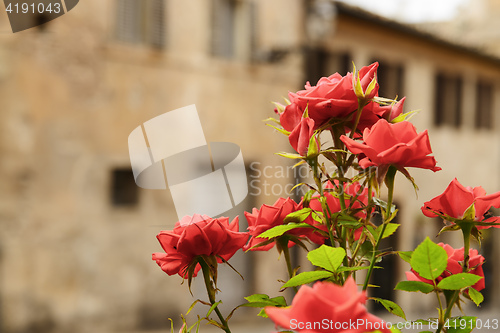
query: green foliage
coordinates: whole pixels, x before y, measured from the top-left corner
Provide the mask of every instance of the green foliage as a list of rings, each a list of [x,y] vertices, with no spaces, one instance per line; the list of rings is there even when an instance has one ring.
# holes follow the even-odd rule
[[[241,307],[247,307],[262,308],[267,306],[280,307],[285,307],[287,306],[285,298],[282,296],[271,298],[265,294],[255,294],[244,298],[249,302],[240,305],[233,309],[229,316],[228,315],[227,321],[231,317],[235,310]],[[260,316],[266,318],[268,317],[263,308],[257,316]]]
[[[446,251],[441,247],[433,242],[428,237],[414,250],[411,260],[411,267],[422,277],[426,279],[433,280],[437,278],[443,273],[447,266],[448,258]]]
[[[475,289],[471,287],[471,288],[468,289],[468,293],[471,300],[478,306],[483,302],[484,298],[484,296],[480,292]]]
[[[383,305],[389,312],[406,320],[406,316],[404,312],[400,306],[392,301],[379,298],[369,298]]]
[[[452,290],[459,290],[473,285],[477,283],[482,277],[474,274],[466,273],[459,273],[447,277],[442,280],[438,283],[437,287],[441,289]]]
[[[411,257],[413,253],[413,251],[398,251],[398,255],[401,256],[399,257],[408,263],[411,264]]]
[[[395,233],[398,228],[399,228],[400,224],[391,223],[387,223],[382,238],[386,238],[390,236]],[[376,239],[378,238],[383,228],[383,225],[379,225],[375,230],[372,226],[367,226],[367,228],[374,237]]]
[[[476,326],[476,317],[468,316],[463,316],[459,317],[455,317],[451,318],[445,323],[444,328],[448,329],[447,330],[447,333],[470,333]]]
[[[329,246],[325,245],[321,245],[318,249],[313,250],[308,253],[307,257],[310,262],[314,265],[322,268],[331,272],[336,272],[342,263],[346,255],[345,249],[341,248],[336,248]]]
[[[334,274],[334,273],[327,271],[310,271],[308,272],[304,272],[294,276],[281,287],[283,288],[294,287],[314,282],[318,280],[329,278],[335,275]]]
[[[420,281],[400,281],[395,288],[397,290],[401,290],[411,292],[419,292],[426,293],[426,294],[431,292],[435,289],[434,288],[433,286],[427,283]]]
[[[294,222],[302,222],[308,218],[313,212],[314,211],[310,208],[304,208],[297,211],[291,213],[286,216],[284,220],[285,223]]]
[[[331,216],[332,220],[336,221],[339,224],[346,227],[355,229],[359,228],[362,224],[358,219],[350,215],[343,213],[333,213]]]
[[[313,228],[312,226],[306,223],[289,223],[291,224],[281,225],[277,226],[273,228],[267,230],[258,236],[260,238],[267,238],[269,239],[281,236],[288,231],[298,228],[305,228],[303,227]]]

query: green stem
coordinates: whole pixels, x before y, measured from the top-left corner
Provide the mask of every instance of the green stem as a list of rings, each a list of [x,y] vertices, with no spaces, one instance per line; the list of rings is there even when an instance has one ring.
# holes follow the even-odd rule
[[[469,270],[469,260],[470,242],[471,230],[472,232],[473,224],[471,223],[464,223],[461,227],[463,235],[464,243],[464,257],[463,268],[463,272],[468,272]]]
[[[323,187],[318,168],[318,157],[310,162],[311,167],[313,170],[313,177],[315,182],[318,189],[318,192],[320,196],[318,199],[321,205],[323,214],[323,220],[328,229],[329,237],[330,241],[333,246],[334,240],[331,223],[328,212],[328,208],[326,204],[323,199],[324,195]]]
[[[207,291],[210,303],[212,306],[216,303],[215,298],[215,289],[212,283],[212,281],[210,277],[210,269],[204,259],[201,259],[197,262],[199,262],[203,273],[205,284]],[[220,311],[216,305],[214,309],[221,323],[222,327],[223,330],[227,333],[231,333],[228,324],[222,315]]]
[[[469,272],[469,260],[470,240],[471,232],[473,227],[472,223],[465,222],[460,225],[463,234],[464,244],[464,253],[463,272]],[[453,294],[452,298],[451,298],[449,303],[447,304],[447,308],[442,323],[440,323],[436,332],[436,333],[440,333],[446,321],[450,318],[452,309],[459,297],[460,291],[456,290]]]
[[[347,209],[345,202],[344,187],[345,183],[344,181],[345,173],[348,171],[343,169],[346,167],[345,161],[345,157],[346,157],[344,153],[338,152],[337,155],[337,167],[339,179],[339,202],[341,210],[341,213],[346,213]],[[337,235],[340,239],[339,245],[347,252],[347,229],[341,226],[337,230]],[[344,150],[345,148],[340,138],[340,134],[337,127],[332,127],[331,133],[335,144],[335,148]],[[347,255],[343,261],[343,265],[348,268],[348,260]],[[349,273],[345,271],[345,279],[348,277]]]
[[[447,308],[442,321],[441,320],[437,329],[436,333],[440,333],[442,330],[447,320],[450,318],[452,309],[458,298],[459,294],[459,290],[456,290],[453,295],[450,301],[447,305]]]
[[[355,132],[360,120],[362,112],[363,109],[366,104],[366,102],[362,102],[358,97],[358,108],[356,112],[356,116],[354,124],[351,130],[350,136],[348,136],[352,139],[354,136]]]
[[[285,259],[289,278],[290,280],[293,276],[293,270],[290,253],[288,245],[289,241],[285,236],[284,236],[277,238],[278,250],[280,247],[283,252]],[[293,288],[296,294],[298,292],[298,288],[297,287],[293,287]]]
[[[377,238],[375,246],[373,250],[373,255],[371,259],[364,285],[363,286],[363,291],[367,289],[373,270],[376,259],[376,254],[378,250],[381,241],[387,225],[391,216],[391,211],[393,198],[394,186],[394,181],[397,170],[394,166],[390,166],[388,171],[386,175],[385,181],[388,189],[388,198],[386,212],[383,223],[382,228]]]

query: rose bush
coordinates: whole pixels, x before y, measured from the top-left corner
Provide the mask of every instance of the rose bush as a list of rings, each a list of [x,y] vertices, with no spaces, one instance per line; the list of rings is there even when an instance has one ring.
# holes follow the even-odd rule
[[[291,146],[298,154],[284,152],[278,155],[298,160],[295,165],[308,166],[312,181],[299,184],[306,190],[298,203],[289,198],[280,198],[272,205],[264,205],[244,214],[248,223],[248,233],[238,232],[238,218],[229,223],[227,218],[212,219],[198,215],[181,219],[172,231],[162,231],[157,237],[166,253],[154,253],[153,258],[164,271],[191,280],[201,268],[209,302],[197,301],[209,306],[208,314],[189,327],[183,317],[182,333],[198,331],[201,322],[205,320],[226,332],[231,333],[228,321],[239,307],[263,308],[259,315],[268,316],[278,327],[297,332],[319,332],[362,333],[378,330],[383,333],[400,331],[383,325],[383,320],[367,312],[365,305],[366,300],[379,302],[392,314],[408,321],[402,307],[390,300],[366,296],[377,263],[389,255],[397,255],[410,264],[411,270],[406,273],[408,279],[397,284],[395,290],[411,292],[433,293],[438,307],[436,333],[458,331],[448,325],[450,321],[462,323],[461,317],[452,317],[452,310],[461,307],[465,297],[479,306],[484,298],[481,292],[486,286],[482,264],[485,260],[476,249],[471,248],[471,236],[481,240],[481,228],[499,225],[500,217],[487,215],[491,207],[500,207],[500,192],[488,195],[481,187],[472,188],[464,187],[455,179],[442,194],[424,204],[421,211],[428,217],[440,217],[450,222],[440,232],[461,230],[464,247],[457,250],[444,243],[436,244],[427,238],[412,251],[399,251],[395,249],[380,249],[382,241],[406,226],[395,223],[399,208],[393,203],[397,171],[402,172],[418,188],[406,169],[411,167],[440,171],[432,152],[427,131],[417,133],[416,128],[407,120],[412,113],[403,113],[404,98],[398,101],[378,96],[377,68],[378,62],[343,76],[337,73],[319,80],[315,87],[307,83],[304,90],[289,94],[287,105],[275,104],[279,119],[273,121],[281,126],[275,128],[286,136]],[[285,297],[256,294],[244,298],[248,301],[238,306],[226,317],[218,310],[217,263],[225,262],[240,248],[249,251],[267,251],[276,246],[287,266],[288,281],[281,281],[281,289],[294,288],[296,293],[289,307]],[[314,268],[310,270],[295,266],[289,248],[296,243],[307,252],[307,259]],[[467,327],[460,327],[460,333],[470,333],[473,329],[474,317],[469,317]],[[355,281],[362,282],[362,292],[358,291]],[[344,325],[354,321],[356,325]]]

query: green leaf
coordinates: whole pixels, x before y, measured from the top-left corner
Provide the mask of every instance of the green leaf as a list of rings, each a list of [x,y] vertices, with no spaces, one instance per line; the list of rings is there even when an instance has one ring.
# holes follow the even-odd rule
[[[389,312],[406,320],[406,316],[404,312],[400,306],[392,301],[379,298],[370,298],[383,305]]]
[[[312,228],[312,226],[306,223],[289,223],[291,224],[281,225],[277,226],[273,228],[267,230],[258,236],[260,238],[268,238],[268,239],[280,236],[287,232],[296,228],[307,227]]]
[[[400,224],[391,223],[387,223],[382,238],[386,238],[393,234],[398,228]],[[372,226],[367,226],[367,228],[376,240],[379,236],[382,229],[383,229],[383,225],[379,225],[375,230]]]
[[[213,311],[218,305],[222,303],[223,302],[219,301],[213,304],[212,305],[208,311],[206,315],[207,319]]]
[[[367,266],[350,267],[346,267],[342,266],[344,267],[339,267],[337,270],[337,272],[352,271],[364,270],[370,268]],[[374,266],[374,268],[382,268],[380,267]]]
[[[319,248],[311,251],[307,255],[307,259],[314,265],[325,269],[332,272],[336,271],[342,263],[346,255],[346,251],[342,248],[336,248],[329,246],[325,245],[321,245]]]
[[[241,307],[246,307],[263,308],[267,306],[281,307],[285,307],[287,306],[285,298],[282,296],[271,298],[265,294],[255,294],[247,297],[243,297],[249,302],[239,305],[233,309],[226,319],[229,320],[237,309]],[[258,315],[267,319],[267,315],[263,309],[262,309]]]
[[[413,251],[398,251],[398,254],[401,258],[402,259],[408,263],[411,264],[411,257],[413,253]]]
[[[445,325],[445,328],[447,328],[447,332],[450,333],[470,333],[476,326],[476,317],[468,316],[463,316],[459,317],[451,317]]]
[[[337,221],[340,225],[351,228],[357,228],[361,226],[362,225],[357,218],[354,217],[350,215],[343,213],[335,213],[331,216],[333,220]]]
[[[280,153],[276,153],[277,155],[288,158],[293,159],[300,159],[305,158],[302,155],[293,153],[287,153],[284,152]]]
[[[459,290],[473,285],[477,283],[482,277],[474,274],[466,273],[459,273],[447,277],[442,280],[438,283],[437,287],[441,289],[452,290]]]
[[[388,203],[378,198],[372,198],[372,199],[377,206],[381,207],[384,211],[384,213],[387,209]],[[396,208],[396,207],[393,203],[391,206],[391,214],[395,212]]]
[[[395,290],[401,290],[411,292],[421,292],[426,294],[431,292],[435,289],[434,288],[433,286],[427,283],[420,281],[400,281],[395,288]]]
[[[304,208],[297,211],[291,213],[286,216],[284,220],[285,223],[294,222],[302,222],[308,218],[309,216],[313,211],[311,208]]]
[[[256,302],[267,301],[270,299],[268,295],[264,294],[253,294],[255,295],[251,295],[243,298],[249,302]]]
[[[468,291],[470,297],[473,302],[478,306],[483,302],[484,298],[482,294],[482,293],[473,288],[469,288]]]
[[[398,228],[400,225],[401,224],[389,223],[386,226],[386,227],[382,236],[382,238],[386,238],[393,234]],[[382,227],[383,226],[379,226],[377,229],[377,230]]]
[[[264,318],[268,318],[268,316],[266,312],[265,313],[265,309],[261,309],[261,310],[258,315],[259,316]]]
[[[271,298],[267,295],[263,294],[255,294],[244,298],[249,302],[241,305],[239,306],[244,307],[263,307],[267,306],[284,307],[286,306],[286,301],[283,296],[279,296],[277,297]]]
[[[324,271],[312,271],[308,272],[304,272],[297,275],[293,277],[282,286],[282,288],[294,287],[313,282],[321,279],[325,279],[330,277],[334,275],[332,272]]]
[[[448,256],[445,250],[441,247],[433,242],[428,237],[414,250],[411,260],[411,267],[422,277],[426,279],[433,280],[437,278],[443,273],[447,266]]]

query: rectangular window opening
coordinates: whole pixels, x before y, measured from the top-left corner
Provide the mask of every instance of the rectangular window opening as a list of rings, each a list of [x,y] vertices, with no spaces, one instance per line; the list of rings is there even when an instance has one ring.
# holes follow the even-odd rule
[[[111,171],[111,202],[113,206],[118,207],[133,207],[137,205],[139,201],[139,189],[135,182],[132,170],[125,168],[118,168]]]
[[[115,37],[119,41],[132,44],[141,44],[148,45],[155,48],[160,49],[164,48],[165,44],[165,0],[117,0],[116,5]]]
[[[437,126],[449,126],[459,128],[462,123],[462,104],[463,82],[461,76],[442,74],[444,73],[438,73],[435,79],[435,101],[434,124]]]
[[[479,81],[477,85],[476,96],[475,129],[493,129],[493,114],[492,110],[493,106],[493,86],[491,83],[483,81]]]

